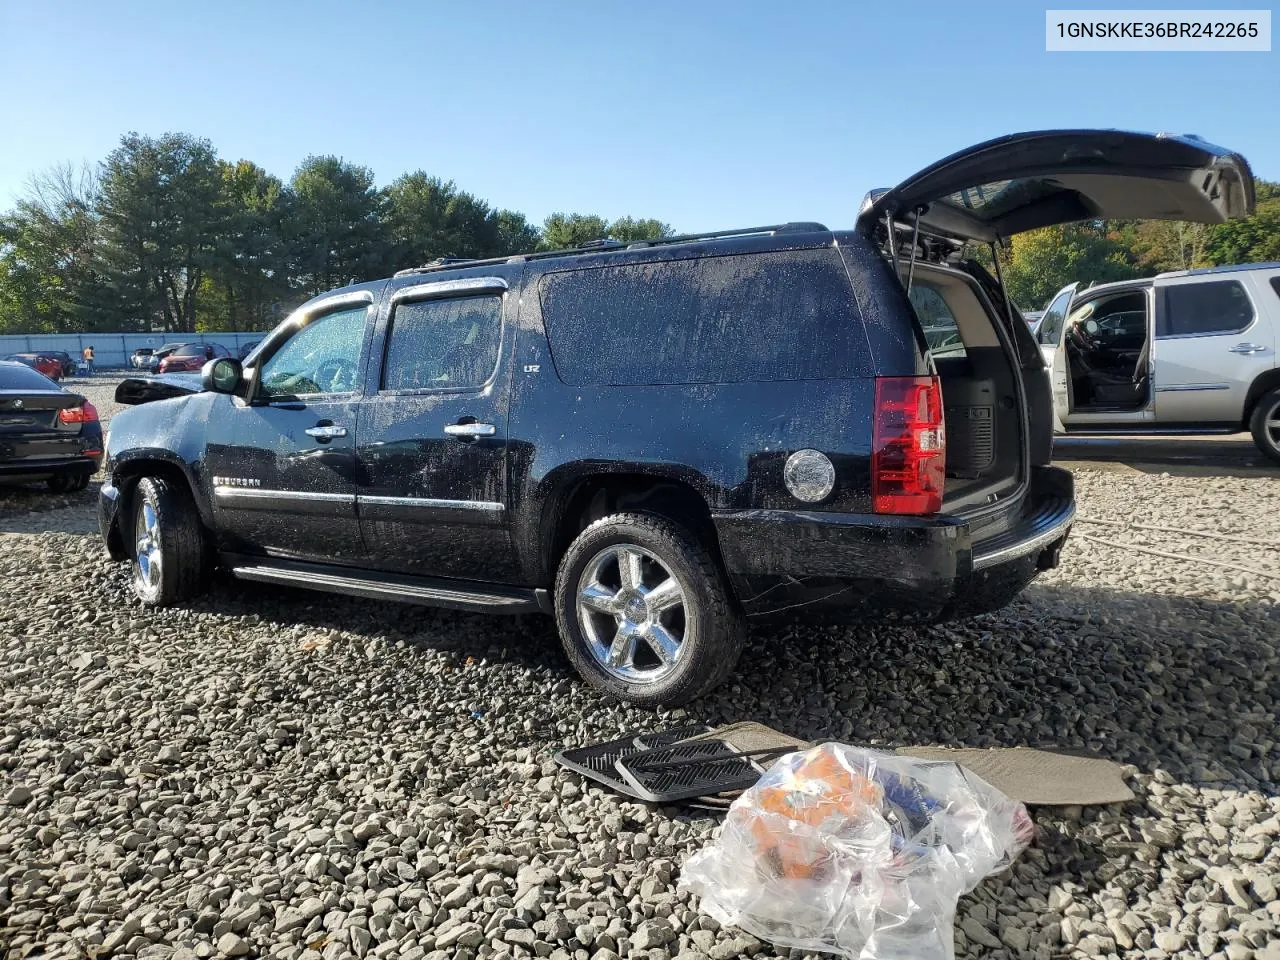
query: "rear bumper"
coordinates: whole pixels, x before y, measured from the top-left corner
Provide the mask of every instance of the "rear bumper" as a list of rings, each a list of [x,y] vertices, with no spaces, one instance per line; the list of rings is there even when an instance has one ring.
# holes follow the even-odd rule
[[[83,456],[35,457],[9,460],[0,458],[0,478],[13,480],[19,478],[44,479],[67,474],[94,474],[98,469],[102,456]]]
[[[864,616],[926,621],[983,612],[1005,605],[1041,571],[1057,565],[1059,551],[1069,532],[1075,511],[1072,476],[1058,467],[1036,467],[1018,519],[1001,534],[975,542],[968,522],[958,517],[898,517],[770,510],[726,512],[713,516],[732,586],[748,617],[799,614],[846,620]]]

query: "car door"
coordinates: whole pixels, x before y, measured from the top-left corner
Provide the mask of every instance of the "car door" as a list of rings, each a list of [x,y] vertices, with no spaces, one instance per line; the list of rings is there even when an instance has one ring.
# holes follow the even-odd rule
[[[1258,375],[1275,367],[1275,331],[1247,275],[1195,274],[1188,276],[1164,278],[1156,280],[1156,334],[1153,352],[1155,371],[1156,421],[1173,425],[1201,423],[1238,424],[1242,420],[1247,391]]]
[[[355,510],[356,475],[355,436],[362,367],[371,333],[370,316],[374,293],[368,290],[325,298],[307,306],[274,333],[254,368],[247,370],[247,399],[227,398],[207,427],[206,467],[212,488],[215,529],[222,547],[231,552],[266,554],[303,560],[358,563],[366,556]]]
[[[1063,341],[1066,328],[1065,320],[1074,294],[1079,285],[1073,282],[1056,293],[1046,307],[1036,331],[1036,337],[1050,373],[1055,421],[1055,432],[1063,432],[1065,423],[1069,415],[1069,401],[1068,378]]]
[[[357,504],[363,536],[370,547],[370,566],[397,573],[510,583],[515,573],[507,500],[507,401],[510,379],[510,312],[518,308],[501,276],[421,283],[415,278],[392,293],[380,324],[377,349],[357,427],[357,454],[362,472]]]

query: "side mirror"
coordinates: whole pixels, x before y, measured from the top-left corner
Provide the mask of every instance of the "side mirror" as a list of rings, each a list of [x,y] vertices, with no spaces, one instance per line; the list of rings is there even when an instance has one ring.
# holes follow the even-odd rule
[[[240,362],[232,358],[219,358],[207,362],[202,369],[202,386],[203,390],[227,394],[235,394],[243,382],[243,372]]]

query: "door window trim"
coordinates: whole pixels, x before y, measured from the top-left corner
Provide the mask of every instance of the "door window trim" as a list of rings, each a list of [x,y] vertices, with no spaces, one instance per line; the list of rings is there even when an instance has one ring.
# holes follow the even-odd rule
[[[318,398],[328,401],[348,400],[360,395],[370,322],[370,309],[376,301],[373,293],[367,289],[333,295],[298,309],[260,344],[257,350],[247,397],[249,405],[266,407],[311,402]],[[361,305],[366,308],[365,330],[356,364],[357,369],[356,386],[351,390],[338,393],[315,393],[267,398],[259,396],[261,368],[289,340],[306,326],[325,315]]]
[[[1166,316],[1168,315],[1168,291],[1176,287],[1206,285],[1210,283],[1234,283],[1242,290],[1251,308],[1252,315],[1250,321],[1242,327],[1231,330],[1219,330],[1178,334],[1163,334],[1159,333],[1160,315],[1156,315],[1153,327],[1154,339],[1166,341],[1238,336],[1250,330],[1258,324],[1260,319],[1258,306],[1247,284],[1239,279],[1231,278],[1220,280],[1204,280],[1199,278],[1186,282],[1165,283],[1159,286],[1158,310]]]
[[[1069,284],[1055,294],[1048,304],[1036,330],[1035,337],[1038,346],[1061,346],[1062,339],[1066,328],[1066,323],[1078,292],[1078,284]],[[1065,296],[1066,302],[1062,311],[1058,329],[1052,341],[1045,339],[1047,332],[1045,321],[1049,316],[1055,304]]]
[[[416,284],[400,288],[391,294],[386,310],[385,330],[382,339],[379,368],[377,372],[377,388],[373,395],[377,398],[478,394],[490,389],[498,377],[508,334],[507,313],[509,285],[504,278],[492,276]],[[394,335],[396,310],[402,305],[429,300],[460,300],[493,296],[499,303],[499,336],[494,367],[480,384],[461,386],[424,387],[388,390],[384,388],[387,370],[389,349]]]

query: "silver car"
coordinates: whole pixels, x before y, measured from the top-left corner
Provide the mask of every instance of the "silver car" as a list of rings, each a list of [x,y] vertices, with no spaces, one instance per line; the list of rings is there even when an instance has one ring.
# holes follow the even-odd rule
[[[1081,290],[1073,283],[1053,296],[1035,332],[1051,374],[1058,430],[1069,433],[1208,432],[1251,432],[1260,451],[1280,463],[1280,370],[1276,363],[1277,331],[1280,327],[1280,262],[1171,272],[1147,279],[1104,284]]]

